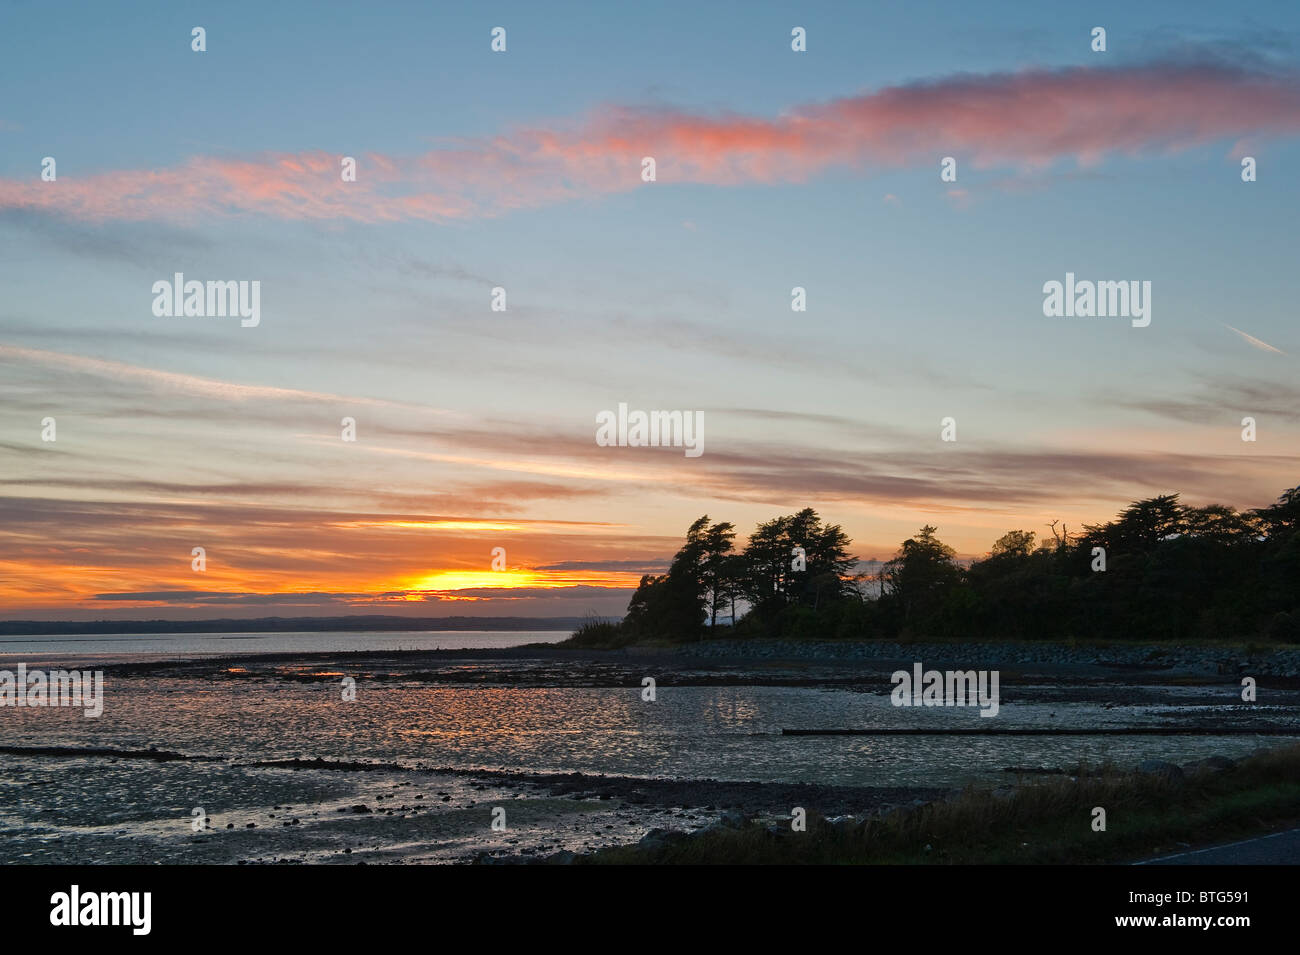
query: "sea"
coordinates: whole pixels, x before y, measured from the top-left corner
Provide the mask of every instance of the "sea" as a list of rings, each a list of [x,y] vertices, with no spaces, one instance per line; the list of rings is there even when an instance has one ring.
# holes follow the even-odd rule
[[[659,684],[649,700],[642,681],[554,678],[555,657],[501,661],[451,655],[423,671],[373,673],[338,656],[353,651],[500,649],[563,640],[567,632],[441,632],[172,634],[8,638],[0,647],[0,669],[78,667],[303,653],[302,663],[248,677],[238,665],[185,669],[108,670],[99,718],[71,708],[0,708],[0,862],[463,862],[483,855],[580,851],[636,840],[651,828],[707,826],[723,806],[717,797],[640,800],[602,791],[602,780],[693,781],[882,788],[999,786],[1027,770],[1163,759],[1184,762],[1212,755],[1241,756],[1295,739],[1269,736],[1095,737],[792,736],[788,728],[1071,727],[1210,725],[1238,720],[1244,710],[1235,685],[1129,687],[1103,701],[1073,702],[1029,686],[1006,691],[996,720],[983,719],[978,708],[904,708],[891,705],[887,687],[746,684],[744,671],[725,685]],[[1297,724],[1296,700],[1289,697],[1250,711],[1250,717]],[[558,776],[579,780],[563,794],[546,781]],[[335,654],[330,668],[314,666],[311,652]],[[489,824],[495,808],[511,819],[505,830]],[[776,816],[793,807],[773,804]]]

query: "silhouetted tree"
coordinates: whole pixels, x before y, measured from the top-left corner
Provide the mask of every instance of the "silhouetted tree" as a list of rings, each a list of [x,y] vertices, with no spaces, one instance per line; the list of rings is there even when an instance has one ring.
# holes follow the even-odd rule
[[[937,528],[926,524],[918,534],[903,543],[897,556],[886,564],[885,575],[889,590],[888,598],[901,609],[902,625],[907,631],[921,625],[937,613],[947,592],[961,581],[962,572],[955,559],[955,551],[936,537]]]
[[[711,524],[707,515],[692,524],[667,573],[642,577],[617,638],[701,639],[727,604],[738,636],[894,636],[904,633],[982,638],[1065,639],[1078,636],[1125,640],[1248,637],[1300,641],[1300,487],[1292,487],[1267,507],[1241,512],[1225,505],[1185,506],[1174,493],[1135,501],[1107,523],[1088,525],[1073,535],[1053,520],[1051,536],[1036,547],[1033,531],[1010,530],[993,543],[989,556],[963,567],[932,525],[925,526],[880,569],[880,593],[873,598],[856,590],[849,539],[838,525],[826,525],[811,507],[758,524],[739,555],[733,548],[735,532],[731,523]],[[736,601],[747,603],[747,612],[737,621]],[[1105,548],[1104,570],[1094,549]]]
[[[814,509],[806,508],[795,514],[776,518],[760,524],[750,536],[744,555],[747,570],[743,590],[753,609],[761,617],[770,620],[791,605],[805,605],[814,609],[849,595],[853,579],[851,571],[858,559],[849,554],[850,540],[839,525],[825,525]]]
[[[1033,550],[1034,546],[1035,532],[1020,530],[1014,530],[1006,533],[994,543],[991,553],[992,557],[1008,556],[1013,557],[1027,557]]]

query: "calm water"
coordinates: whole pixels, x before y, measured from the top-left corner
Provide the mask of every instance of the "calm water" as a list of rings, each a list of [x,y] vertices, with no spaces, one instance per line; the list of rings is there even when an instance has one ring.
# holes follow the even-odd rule
[[[638,688],[449,686],[410,682],[360,683],[356,702],[342,702],[338,682],[306,684],[267,680],[209,681],[109,677],[105,680],[105,710],[97,720],[68,709],[9,709],[4,712],[4,741],[10,745],[96,746],[132,749],[156,748],[244,761],[299,757],[388,762],[439,768],[602,773],[636,776],[873,785],[955,785],[1000,777],[1007,766],[1058,766],[1083,761],[1129,764],[1151,757],[1185,760],[1218,753],[1241,755],[1260,745],[1261,738],[1140,737],[1096,738],[793,737],[779,735],[784,727],[1056,726],[1077,727],[1156,725],[1185,720],[1227,720],[1240,711],[1230,687],[1175,693],[1164,707],[1060,703],[1004,703],[997,719],[982,719],[975,708],[895,708],[884,695],[839,689],[770,686],[660,687],[656,702],[643,702]],[[1213,693],[1219,706],[1179,707],[1179,695],[1202,702]]]
[[[506,648],[532,643],[556,643],[568,637],[571,631],[433,631],[355,632],[326,631],[293,633],[277,632],[236,634],[179,633],[0,637],[0,663],[6,660],[49,658],[107,661],[115,659],[179,659],[257,653],[310,652],[333,652],[359,650],[413,650]]]

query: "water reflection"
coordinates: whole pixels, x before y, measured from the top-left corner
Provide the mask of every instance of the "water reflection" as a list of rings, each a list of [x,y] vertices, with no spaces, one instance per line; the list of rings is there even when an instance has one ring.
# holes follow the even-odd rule
[[[801,781],[855,785],[951,785],[1004,778],[1004,766],[1061,766],[1109,760],[1125,766],[1149,757],[1183,761],[1219,753],[1240,757],[1269,740],[1253,737],[1034,737],[1030,738],[858,737],[782,737],[782,727],[988,726],[975,708],[894,708],[885,695],[802,687],[658,687],[655,702],[643,702],[640,687],[606,688],[451,686],[396,682],[359,684],[356,702],[341,702],[337,683],[116,679],[106,684],[106,708],[99,720],[85,720],[76,711],[12,709],[5,714],[5,742],[9,745],[99,746],[126,749],[158,748],[244,760],[299,757],[390,762],[436,767],[793,782]],[[996,725],[1083,727],[1159,724],[1192,716],[1200,723],[1231,719],[1238,710],[1225,694],[1223,703],[1209,707],[1052,703],[1004,703]],[[1269,720],[1295,723],[1294,713],[1278,712]]]

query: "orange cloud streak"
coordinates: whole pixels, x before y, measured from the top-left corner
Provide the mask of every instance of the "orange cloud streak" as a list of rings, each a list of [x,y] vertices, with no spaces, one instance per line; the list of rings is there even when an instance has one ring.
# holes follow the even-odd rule
[[[51,182],[0,179],[0,207],[52,212],[86,220],[179,220],[253,213],[289,220],[438,221],[504,214],[512,209],[637,189],[642,156],[655,156],[659,181],[733,185],[798,182],[836,166],[860,170],[935,162],[943,155],[961,156],[979,168],[997,165],[1030,168],[1069,158],[1088,165],[1109,154],[1185,149],[1221,140],[1300,133],[1300,77],[1213,64],[1158,63],[1117,69],[1083,68],[944,78],[797,108],[774,119],[730,115],[707,116],[666,109],[607,108],[567,127],[522,128],[488,139],[461,140],[415,157],[360,156],[357,182],[341,182],[339,155],[316,151],[235,160],[202,156],[166,169],[109,172]]]

